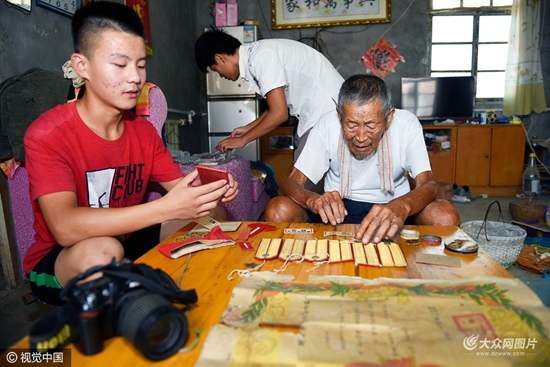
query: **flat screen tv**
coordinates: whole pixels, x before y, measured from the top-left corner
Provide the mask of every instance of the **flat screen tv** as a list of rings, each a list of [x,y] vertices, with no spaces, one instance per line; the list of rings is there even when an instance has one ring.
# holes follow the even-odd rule
[[[436,120],[441,121],[446,119],[461,120],[471,119],[474,115],[475,97],[475,77],[471,76],[455,77],[432,77],[410,78],[402,78],[401,99],[401,108],[409,111],[416,115],[421,122],[428,122]]]

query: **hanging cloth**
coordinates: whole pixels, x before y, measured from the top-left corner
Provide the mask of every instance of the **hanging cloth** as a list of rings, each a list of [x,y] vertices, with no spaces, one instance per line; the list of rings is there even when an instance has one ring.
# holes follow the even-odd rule
[[[506,71],[503,116],[524,116],[533,113],[541,113],[547,111],[540,58],[541,48],[541,36],[540,27],[541,23],[540,8],[543,2],[523,0],[514,0],[512,7],[512,12]]]

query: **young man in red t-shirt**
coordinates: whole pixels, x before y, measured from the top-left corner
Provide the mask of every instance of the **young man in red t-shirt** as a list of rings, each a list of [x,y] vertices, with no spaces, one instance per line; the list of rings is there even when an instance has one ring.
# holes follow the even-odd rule
[[[81,99],[54,108],[41,115],[28,129],[25,137],[26,161],[35,218],[35,242],[28,250],[23,265],[34,293],[43,300],[52,304],[60,304],[59,291],[69,280],[93,266],[122,261],[125,257],[133,260],[180,228],[186,221],[207,215],[222,214],[223,208],[217,204],[230,202],[238,193],[237,184],[232,177],[202,186],[195,171],[184,177],[150,122],[127,111],[135,106],[146,78],[145,30],[139,17],[132,9],[121,4],[103,1],[93,2],[78,9],[71,22],[75,52],[71,57],[72,68],[85,80],[85,92]],[[154,202],[143,203],[148,181],[158,181],[169,193]]]

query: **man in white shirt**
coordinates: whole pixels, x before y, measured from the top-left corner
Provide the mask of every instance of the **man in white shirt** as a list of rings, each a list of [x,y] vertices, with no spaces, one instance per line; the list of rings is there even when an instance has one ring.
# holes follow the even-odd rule
[[[223,152],[232,149],[242,148],[246,144],[267,134],[289,119],[288,114],[298,117],[299,121],[297,129],[295,159],[299,154],[309,131],[323,114],[334,108],[339,89],[344,80],[328,60],[319,52],[300,42],[284,39],[268,39],[242,45],[239,41],[222,30],[214,29],[202,34],[197,40],[195,46],[195,58],[200,71],[207,72],[208,67],[226,79],[237,81],[240,77],[258,94],[267,100],[268,109],[255,120],[244,126],[236,128],[229,137],[219,143],[218,149]]]
[[[342,223],[361,223],[355,235],[364,242],[378,242],[385,238],[392,238],[405,223],[427,225],[459,225],[461,220],[451,202],[436,199],[437,187],[432,174],[420,123],[412,113],[392,108],[391,93],[382,79],[369,75],[354,75],[344,82],[339,93],[338,107],[323,115],[311,131],[302,153],[282,188],[286,196],[273,198],[268,205],[265,215],[266,221],[285,222],[330,222],[333,226]],[[308,178],[316,185],[325,175],[324,193],[320,194],[307,190],[304,185]],[[407,174],[415,181],[411,191]]]

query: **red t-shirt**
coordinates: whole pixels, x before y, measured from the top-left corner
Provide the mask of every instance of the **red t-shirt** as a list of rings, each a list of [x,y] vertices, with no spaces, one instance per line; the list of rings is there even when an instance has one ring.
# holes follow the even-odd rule
[[[35,242],[29,249],[23,263],[24,273],[29,274],[35,266],[57,243],[46,224],[37,200],[40,196],[61,191],[72,191],[77,194],[78,206],[86,206],[94,208],[109,208],[126,207],[142,204],[149,181],[168,182],[183,176],[181,171],[150,122],[129,112],[125,113],[123,117],[124,128],[122,134],[117,140],[109,141],[98,136],[83,122],[76,110],[76,103],[68,103],[56,107],[44,113],[28,127],[24,140],[26,163],[29,179],[29,190],[35,216],[34,228],[36,233]]]

